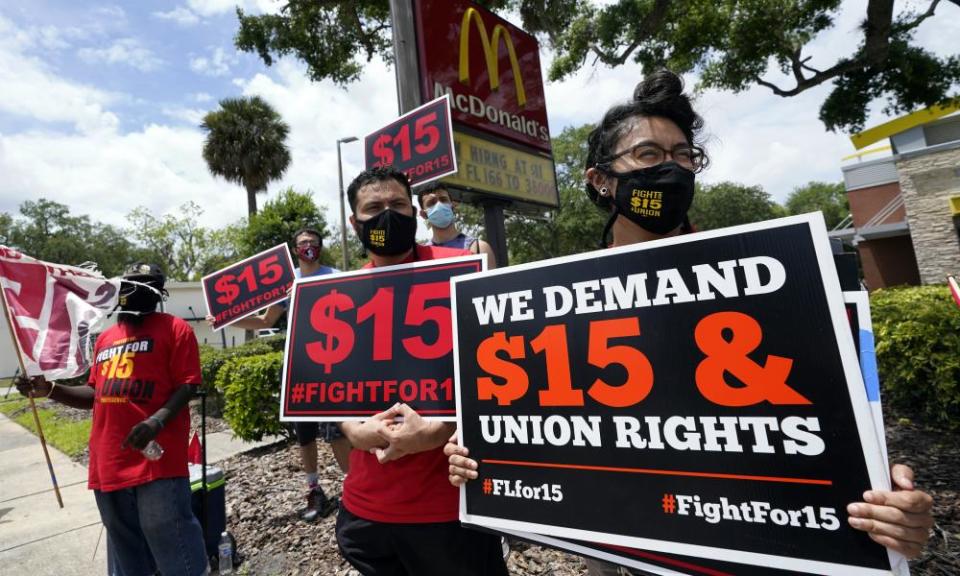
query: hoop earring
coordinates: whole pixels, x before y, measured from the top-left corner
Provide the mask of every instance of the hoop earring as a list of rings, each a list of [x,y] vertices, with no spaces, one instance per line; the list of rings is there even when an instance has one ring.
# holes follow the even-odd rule
[[[610,196],[609,195],[609,191],[607,187],[603,186],[599,189],[599,194],[604,197]]]

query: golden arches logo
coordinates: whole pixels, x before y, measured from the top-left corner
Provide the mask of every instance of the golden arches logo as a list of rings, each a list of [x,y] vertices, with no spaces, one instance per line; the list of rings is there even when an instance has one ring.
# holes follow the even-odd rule
[[[465,84],[469,79],[469,49],[470,27],[471,21],[475,23],[481,41],[489,77],[489,81],[491,90],[497,90],[500,84],[498,51],[501,38],[506,46],[513,72],[517,95],[518,105],[525,106],[526,97],[519,66],[511,36],[506,28],[502,24],[498,23],[493,27],[492,36],[488,36],[484,22],[480,14],[476,9],[471,7],[466,10],[462,19],[460,35],[459,80]]]

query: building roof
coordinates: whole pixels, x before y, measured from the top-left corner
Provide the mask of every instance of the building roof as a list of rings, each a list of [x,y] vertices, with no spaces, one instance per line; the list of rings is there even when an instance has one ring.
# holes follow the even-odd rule
[[[928,123],[955,112],[960,111],[960,98],[945,106],[934,105],[867,129],[859,133],[851,135],[850,138],[855,148],[859,150],[879,141],[921,125]]]

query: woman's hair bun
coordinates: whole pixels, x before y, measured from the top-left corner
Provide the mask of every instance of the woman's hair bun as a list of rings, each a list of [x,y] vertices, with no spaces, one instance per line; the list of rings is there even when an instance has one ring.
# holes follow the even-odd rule
[[[647,76],[637,84],[635,88],[633,98],[638,101],[645,101],[665,99],[672,99],[682,95],[684,86],[682,78],[678,75],[671,72],[665,69],[660,69]]]

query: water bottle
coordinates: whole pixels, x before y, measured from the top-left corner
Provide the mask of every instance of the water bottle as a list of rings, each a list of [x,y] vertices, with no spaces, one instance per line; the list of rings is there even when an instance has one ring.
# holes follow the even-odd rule
[[[163,456],[164,451],[161,445],[155,440],[151,440],[141,452],[146,459],[152,461],[158,460]]]
[[[228,532],[224,531],[221,536],[218,546],[219,565],[218,570],[220,575],[227,575],[233,573],[233,545],[232,540]]]

